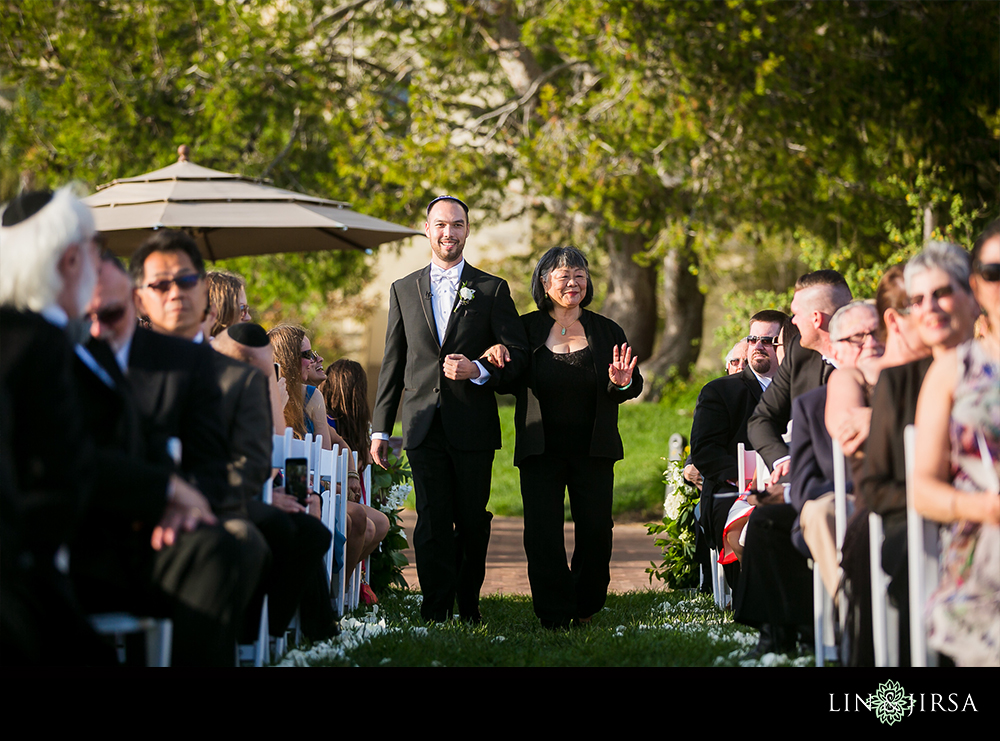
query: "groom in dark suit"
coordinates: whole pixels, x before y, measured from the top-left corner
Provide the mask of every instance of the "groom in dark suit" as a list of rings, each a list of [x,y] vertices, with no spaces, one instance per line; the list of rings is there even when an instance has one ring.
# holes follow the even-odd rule
[[[468,207],[454,196],[440,196],[429,203],[424,230],[431,243],[432,264],[392,284],[385,348],[373,418],[372,457],[386,468],[389,435],[403,396],[403,441],[413,473],[418,520],[412,540],[423,597],[421,613],[425,620],[442,622],[450,617],[457,596],[460,617],[475,624],[481,621],[478,603],[484,576],[492,515],[486,509],[490,493],[492,461],[502,443],[494,390],[502,375],[514,378],[527,363],[527,342],[506,282],[466,264],[462,254],[469,232]],[[499,342],[509,348],[511,359],[502,370],[485,361],[472,360]]]

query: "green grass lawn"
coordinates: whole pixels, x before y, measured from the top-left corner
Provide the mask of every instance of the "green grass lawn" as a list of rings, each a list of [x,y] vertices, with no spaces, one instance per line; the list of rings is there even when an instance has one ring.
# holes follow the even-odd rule
[[[619,431],[623,440],[625,458],[615,465],[614,515],[617,521],[647,521],[661,518],[664,487],[661,477],[667,454],[667,442],[671,434],[678,432],[688,440],[697,396],[702,386],[711,377],[704,377],[689,382],[675,381],[670,385],[660,404],[628,403],[620,406]],[[494,459],[491,496],[489,508],[494,514],[504,516],[523,516],[518,471],[513,465],[514,439],[514,405],[502,405],[500,411],[503,446]],[[401,425],[397,424],[393,434],[401,435]],[[406,506],[413,508],[413,494]],[[565,515],[569,518],[568,498]]]
[[[444,666],[461,667],[552,667],[556,666],[629,667],[651,666],[696,667],[764,665],[811,665],[812,658],[765,657],[761,662],[741,662],[739,658],[756,644],[757,631],[733,623],[731,616],[717,609],[709,596],[683,592],[643,591],[609,595],[606,607],[594,617],[592,625],[567,631],[549,631],[538,625],[528,596],[485,597],[480,601],[485,623],[474,627],[457,622],[426,625],[419,616],[420,596],[413,592],[387,592],[372,612],[344,619],[341,637],[293,652],[284,658],[282,665],[390,667]]]

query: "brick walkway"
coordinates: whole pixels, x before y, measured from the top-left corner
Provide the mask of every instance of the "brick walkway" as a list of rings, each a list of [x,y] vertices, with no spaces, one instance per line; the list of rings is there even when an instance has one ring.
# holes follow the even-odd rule
[[[515,517],[494,517],[487,561],[487,572],[482,594],[530,594],[525,557],[522,544],[523,519]],[[647,534],[642,524],[616,524],[614,531],[614,547],[611,565],[611,591],[618,592],[650,588],[649,578],[645,571],[651,561],[660,562],[662,553],[654,544],[654,537]],[[413,551],[411,546],[405,552],[410,564],[403,572],[408,584],[414,588],[419,588]],[[416,512],[405,509],[402,519],[407,533],[411,533],[416,521]],[[571,556],[573,547],[573,523],[566,523],[566,551]],[[663,583],[655,580],[651,588],[664,589]]]

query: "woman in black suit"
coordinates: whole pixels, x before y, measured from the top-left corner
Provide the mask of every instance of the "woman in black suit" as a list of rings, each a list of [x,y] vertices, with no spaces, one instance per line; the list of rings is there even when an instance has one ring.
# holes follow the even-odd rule
[[[550,248],[534,269],[531,291],[539,310],[521,317],[529,340],[530,362],[526,373],[516,381],[513,389],[517,397],[515,465],[519,466],[524,513],[524,542],[535,613],[546,628],[566,627],[573,621],[586,624],[605,603],[610,577],[609,565],[612,552],[612,500],[615,462],[623,458],[623,445],[617,428],[618,404],[639,395],[643,382],[622,329],[615,322],[584,309],[594,297],[586,257],[574,247]],[[563,534],[565,492],[568,488],[576,540],[571,566],[567,566]],[[492,363],[502,365],[503,349],[498,345],[487,352]]]

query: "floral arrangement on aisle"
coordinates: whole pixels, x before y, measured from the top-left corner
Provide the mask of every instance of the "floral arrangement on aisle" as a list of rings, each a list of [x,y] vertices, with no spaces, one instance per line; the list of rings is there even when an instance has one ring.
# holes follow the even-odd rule
[[[403,551],[407,546],[406,534],[401,525],[399,514],[412,488],[412,477],[408,462],[396,456],[390,448],[388,455],[388,470],[378,465],[372,465],[372,506],[386,514],[390,523],[389,531],[377,550],[371,555],[368,581],[371,588],[377,594],[390,587],[404,589],[408,587],[402,571],[409,563]]]
[[[664,502],[664,516],[661,523],[646,523],[648,534],[661,536],[654,543],[663,550],[663,562],[658,565],[652,562],[646,571],[652,584],[653,578],[663,581],[672,589],[692,588],[698,586],[698,567],[695,557],[695,518],[694,511],[699,499],[699,492],[695,487],[687,485],[683,477],[684,461],[669,461],[663,473],[663,480],[666,485],[666,494]]]

